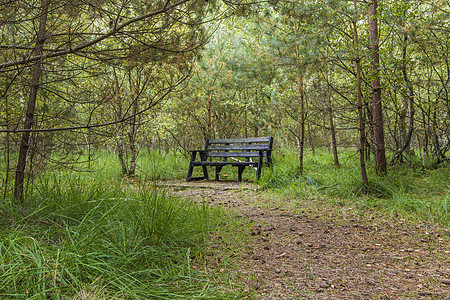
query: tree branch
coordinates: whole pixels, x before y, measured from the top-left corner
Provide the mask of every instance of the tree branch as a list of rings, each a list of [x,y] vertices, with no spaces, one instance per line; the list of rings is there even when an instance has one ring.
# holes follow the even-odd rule
[[[178,86],[186,80],[190,76],[186,75],[173,85],[171,87],[167,88],[165,92],[161,95],[157,101],[152,101],[150,105],[134,114],[120,119],[109,122],[94,124],[90,124],[79,126],[73,126],[57,128],[49,128],[27,129],[0,129],[0,133],[10,133],[33,132],[49,132],[64,131],[75,130],[96,128],[109,126],[125,122],[131,119],[136,116],[141,114],[149,110],[154,107],[158,104],[171,92]]]
[[[19,60],[2,63],[0,65],[0,72],[7,72],[9,67],[21,65],[45,59],[62,56],[70,54],[74,54],[83,49],[87,48],[96,44],[118,33],[127,26],[137,22],[166,12],[183,4],[193,0],[181,0],[171,5],[167,5],[162,8],[140,16],[133,18],[114,27],[113,29],[91,41],[83,43],[71,48],[53,52],[48,54],[37,55]]]

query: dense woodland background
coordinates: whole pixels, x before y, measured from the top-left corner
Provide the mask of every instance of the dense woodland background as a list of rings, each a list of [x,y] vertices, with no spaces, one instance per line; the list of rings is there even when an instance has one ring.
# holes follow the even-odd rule
[[[244,172],[244,181],[257,183],[240,194],[242,207],[273,205],[270,215],[284,211],[308,221],[335,219],[352,230],[368,230],[363,264],[337,277],[345,285],[354,279],[358,290],[345,290],[351,298],[367,288],[363,297],[412,297],[444,294],[448,280],[448,251],[450,216],[449,170],[450,130],[450,2],[446,0],[425,1],[409,0],[297,0],[293,1],[199,0],[0,0],[0,299],[242,299],[259,295],[252,275],[245,275],[234,262],[244,254],[254,266],[250,247],[257,236],[251,231],[252,221],[226,207],[210,207],[200,192],[201,203],[168,194],[159,180],[184,181],[189,161],[189,150],[202,148],[207,138],[274,136],[274,168],[264,168],[261,180],[256,182],[253,170]],[[399,277],[391,277],[392,266],[379,268],[389,273],[373,273],[383,290],[364,280],[381,256],[370,252],[373,247],[392,255]],[[353,259],[362,237],[358,232],[347,253],[336,258],[348,269],[347,258]],[[323,276],[321,271],[313,275],[307,267],[298,282],[309,283]],[[396,252],[404,233],[409,234],[407,255]],[[309,297],[317,293],[313,286],[303,285],[298,292]],[[223,170],[223,180],[235,181],[235,169]],[[319,292],[333,298],[338,295],[333,285]],[[326,233],[318,227],[312,237],[316,243]],[[418,274],[405,275],[406,266]],[[422,287],[416,286],[416,280],[427,282]],[[343,240],[351,236],[339,231]],[[387,280],[396,287],[389,291]],[[295,232],[290,228],[283,237]]]
[[[362,170],[373,152],[378,173],[385,173],[388,165],[411,162],[414,156],[420,156],[424,169],[447,161],[450,144],[449,62],[449,1],[272,1],[248,5],[244,2],[194,1],[35,1],[1,1],[1,61],[0,66],[2,189],[6,194],[14,187],[16,199],[22,199],[25,180],[56,164],[79,168],[77,154],[87,154],[87,162],[100,150],[112,151],[120,158],[123,174],[134,175],[139,156],[152,149],[185,151],[203,146],[205,138],[265,136],[275,136],[276,147],[299,148],[300,172],[305,149],[328,148],[335,153],[335,164],[339,165],[338,148],[360,149]]]

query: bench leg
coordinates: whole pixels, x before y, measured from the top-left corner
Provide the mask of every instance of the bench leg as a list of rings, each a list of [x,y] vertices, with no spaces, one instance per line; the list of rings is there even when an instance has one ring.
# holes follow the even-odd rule
[[[204,179],[208,180],[209,179],[208,175],[207,168],[206,166],[202,166],[204,177]]]
[[[259,180],[261,176],[261,168],[259,165],[257,168],[256,174],[257,180]]]
[[[195,151],[194,150],[191,154],[191,158],[188,170],[188,172],[187,176],[186,181],[191,181],[192,177],[193,170],[194,164],[194,160],[195,162],[197,152]]]
[[[221,166],[216,166],[215,179],[217,181],[219,181],[219,177],[220,171],[221,171],[223,167]]]
[[[194,180],[208,179],[208,175],[206,166],[202,165],[203,173],[204,175],[202,179],[202,177],[198,177],[192,178],[194,163],[196,159],[197,152],[199,152],[200,151],[192,151],[191,156],[191,160],[189,165],[188,172],[186,179],[187,182]],[[200,159],[204,160],[204,156],[200,153]]]
[[[245,168],[245,166],[238,166],[238,181],[241,182],[242,182],[242,174]]]
[[[261,150],[259,153],[258,162],[258,164],[256,174],[257,180],[259,180],[261,176],[261,170],[263,162],[263,154]]]
[[[191,162],[188,169],[188,172],[186,180],[187,182],[191,181],[193,170],[193,166],[192,162]]]

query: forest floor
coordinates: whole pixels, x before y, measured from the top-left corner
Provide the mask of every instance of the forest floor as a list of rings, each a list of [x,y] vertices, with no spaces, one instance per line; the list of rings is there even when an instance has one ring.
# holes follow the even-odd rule
[[[369,211],[316,197],[297,198],[280,196],[273,192],[268,192],[251,183],[224,182],[165,182],[166,187],[176,196],[207,203],[212,206],[220,206],[243,222],[242,230],[230,229],[230,233],[235,236],[236,245],[220,236],[212,236],[212,243],[206,258],[205,271],[212,276],[216,273],[230,272],[225,288],[241,289],[248,299],[450,299],[450,229],[424,223],[413,223],[375,211]],[[225,260],[231,267],[225,271]]]

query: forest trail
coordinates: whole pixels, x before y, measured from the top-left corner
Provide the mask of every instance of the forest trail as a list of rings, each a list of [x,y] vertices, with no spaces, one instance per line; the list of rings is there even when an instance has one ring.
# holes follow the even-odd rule
[[[283,198],[273,193],[266,193],[257,186],[249,183],[225,182],[200,182],[188,183],[179,181],[164,184],[174,195],[197,201],[205,201],[210,205],[221,205],[251,226],[241,231],[246,241],[238,252],[227,258],[221,258],[220,246],[215,247],[216,253],[208,260],[208,272],[222,272],[218,269],[221,260],[230,260],[237,267],[228,284],[246,290],[253,299],[450,299],[450,232],[448,228],[443,228],[424,223],[418,224],[409,224],[402,219],[382,217],[376,213],[357,213],[352,208],[331,204],[320,199]]]

